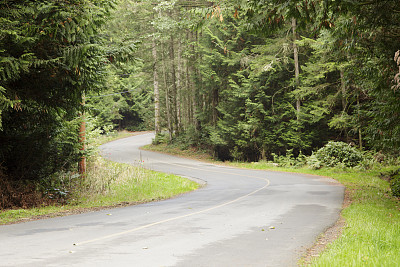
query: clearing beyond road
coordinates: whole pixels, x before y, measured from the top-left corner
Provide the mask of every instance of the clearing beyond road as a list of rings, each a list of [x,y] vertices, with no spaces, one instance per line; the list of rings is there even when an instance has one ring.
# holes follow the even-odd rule
[[[202,182],[205,186],[194,192],[168,200],[115,209],[4,226],[0,227],[0,252],[1,266],[169,266],[295,266],[299,258],[313,243],[319,234],[335,223],[339,216],[344,196],[344,187],[332,180],[316,176],[286,173],[250,170],[222,167],[212,164],[145,151],[140,151],[139,147],[151,142],[154,134],[144,134],[115,141],[102,146],[103,155],[111,160],[133,164],[141,164],[153,170],[176,174]]]

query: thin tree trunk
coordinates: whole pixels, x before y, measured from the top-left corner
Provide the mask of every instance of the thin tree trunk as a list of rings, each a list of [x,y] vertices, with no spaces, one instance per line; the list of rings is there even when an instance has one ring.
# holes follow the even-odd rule
[[[86,158],[84,154],[86,151],[86,126],[85,111],[83,110],[81,114],[81,120],[79,134],[79,141],[81,145],[81,146],[80,150],[84,153],[83,154],[79,162],[78,167],[79,174],[82,176],[85,176],[86,174]],[[82,105],[84,108],[85,104],[85,95],[83,95],[82,100]]]
[[[344,74],[344,70],[342,69],[340,70],[341,88],[341,92],[342,98],[341,96],[342,104],[342,114],[344,115],[346,111],[347,105],[346,95],[347,93]],[[345,131],[346,139],[347,143],[351,142],[350,141],[346,125],[343,125],[344,131]]]
[[[172,34],[170,37],[170,55],[171,67],[172,87],[172,92],[171,96],[172,100],[172,110],[171,108],[173,123],[173,129],[176,134],[180,134],[177,125],[178,125],[177,112],[177,89],[176,72],[175,57],[174,42],[174,38]]]
[[[186,59],[186,89],[187,95],[186,93],[187,103],[187,109],[188,121],[189,125],[192,125],[193,123],[193,116],[191,99],[190,97],[192,93],[192,88],[190,78],[190,70],[189,66],[190,62],[189,59]]]
[[[212,91],[212,125],[216,126],[217,122],[217,107],[219,98],[218,89],[216,88],[215,87]]]
[[[181,76],[182,72],[182,45],[180,40],[178,40],[178,45],[177,64],[177,72],[176,76],[177,80],[177,97],[176,102],[177,100],[177,128],[179,132],[182,130],[182,80]]]
[[[160,118],[160,102],[159,85],[158,81],[157,60],[157,50],[155,37],[153,37],[152,44],[152,53],[154,62],[153,67],[153,76],[154,94],[155,114],[155,130],[156,134],[157,134],[161,133]]]
[[[167,81],[166,64],[164,56],[164,53],[161,53],[162,57],[163,67],[163,76],[165,92],[166,109],[168,132],[169,130],[169,140],[171,141],[173,136],[173,132],[171,120],[170,103],[169,91]],[[165,47],[163,43],[163,47],[162,51],[165,51]]]
[[[201,104],[202,104],[198,90],[196,90],[196,86],[193,86],[193,102],[194,118],[194,122],[196,131],[198,131],[199,130],[200,124],[196,116],[198,110],[201,110]],[[193,71],[195,74],[196,78],[199,85],[197,88],[203,88],[202,83],[201,74],[199,69],[193,67]],[[194,59],[193,65],[194,67],[197,61],[198,63],[199,55],[199,54],[195,49],[193,45]],[[195,37],[195,43],[198,47],[199,45],[198,37],[198,33],[196,30]]]
[[[196,93],[197,95],[196,89],[191,78],[192,77],[189,77],[191,92],[191,109],[192,117],[191,115],[193,125],[196,131],[197,131],[198,126],[198,122],[196,117],[197,111],[197,103],[196,98],[197,100]],[[193,44],[192,45],[191,46],[192,54],[190,58],[189,71],[191,75],[189,76],[196,74],[196,71],[194,67],[196,55],[195,52],[195,48]],[[191,31],[190,33],[190,41],[193,43],[194,41],[193,33]]]
[[[296,42],[297,38],[296,27],[297,27],[295,18],[292,18],[292,22],[293,42],[294,57],[295,71],[295,83],[296,89],[298,89],[300,85],[299,73],[300,73],[299,61],[298,52],[298,48]],[[300,96],[297,96],[296,105],[297,117],[297,121],[299,121],[300,117],[301,107],[301,103]]]
[[[193,115],[193,108],[192,99],[191,97],[193,93],[191,77],[191,70],[190,66],[191,64],[191,60],[189,59],[187,59],[186,68],[186,85],[187,99],[188,117],[188,121],[189,125],[193,125],[194,124]]]

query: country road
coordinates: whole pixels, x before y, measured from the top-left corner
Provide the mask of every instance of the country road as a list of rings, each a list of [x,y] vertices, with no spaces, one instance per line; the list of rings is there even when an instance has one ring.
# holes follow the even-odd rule
[[[112,160],[134,164],[143,163],[147,168],[176,174],[196,180],[204,184],[201,189],[168,200],[115,209],[12,225],[0,226],[0,266],[152,266],[295,266],[298,259],[313,242],[317,236],[338,219],[344,195],[344,187],[328,179],[315,176],[231,168],[145,151],[139,151],[139,147],[151,142],[153,134],[144,134],[115,141],[102,146],[103,155]]]

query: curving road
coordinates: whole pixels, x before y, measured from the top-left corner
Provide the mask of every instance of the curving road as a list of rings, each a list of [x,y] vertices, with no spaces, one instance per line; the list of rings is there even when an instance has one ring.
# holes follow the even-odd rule
[[[139,147],[150,142],[154,134],[144,134],[108,143],[102,147],[103,154],[112,160],[134,164],[144,162],[145,166],[154,170],[177,174],[202,182],[206,185],[197,191],[168,200],[140,205],[0,227],[0,266],[186,266],[295,266],[298,259],[313,242],[317,236],[338,219],[343,199],[344,187],[330,180],[315,176],[228,168],[146,151],[139,151]]]

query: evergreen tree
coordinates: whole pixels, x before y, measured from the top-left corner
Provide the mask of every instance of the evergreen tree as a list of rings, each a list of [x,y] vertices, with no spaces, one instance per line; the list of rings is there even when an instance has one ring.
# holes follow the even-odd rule
[[[2,105],[2,121],[3,127],[0,133],[0,161],[8,174],[14,179],[37,179],[45,177],[75,163],[79,157],[77,137],[78,128],[77,111],[81,109],[82,95],[90,90],[100,90],[103,81],[105,67],[109,61],[109,57],[98,34],[100,28],[105,22],[114,1],[95,0],[91,1],[75,0],[67,2],[50,0],[48,1],[3,1],[0,5],[1,30],[0,37],[0,85],[2,89],[2,101],[6,100],[7,106]],[[13,105],[8,101],[14,101]]]

